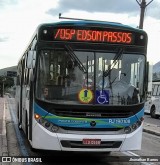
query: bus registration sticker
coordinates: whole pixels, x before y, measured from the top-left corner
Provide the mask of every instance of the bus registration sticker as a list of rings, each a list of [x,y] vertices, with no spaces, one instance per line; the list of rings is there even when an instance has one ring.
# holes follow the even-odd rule
[[[93,98],[93,92],[89,89],[82,89],[78,94],[78,98],[81,103],[88,103],[92,102]]]
[[[83,144],[86,145],[101,145],[101,139],[83,139]]]

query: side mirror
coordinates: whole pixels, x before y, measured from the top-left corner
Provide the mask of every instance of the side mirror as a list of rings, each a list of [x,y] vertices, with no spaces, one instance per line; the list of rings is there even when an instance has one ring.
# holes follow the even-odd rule
[[[29,68],[30,69],[35,67],[36,57],[36,51],[32,51],[32,50],[28,52],[27,63],[27,68]]]

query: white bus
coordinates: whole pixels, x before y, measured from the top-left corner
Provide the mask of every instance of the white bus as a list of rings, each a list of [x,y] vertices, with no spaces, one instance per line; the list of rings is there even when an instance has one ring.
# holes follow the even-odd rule
[[[18,63],[17,80],[17,88],[16,93],[18,122],[19,128],[23,129],[30,143],[32,148],[37,149],[65,151],[77,151],[100,152],[139,150],[141,149],[142,131],[142,127],[144,112],[144,108],[147,86],[146,58],[147,46],[147,34],[142,30],[117,23],[90,21],[65,21],[54,23],[40,25],[36,31],[30,43],[24,52]]]

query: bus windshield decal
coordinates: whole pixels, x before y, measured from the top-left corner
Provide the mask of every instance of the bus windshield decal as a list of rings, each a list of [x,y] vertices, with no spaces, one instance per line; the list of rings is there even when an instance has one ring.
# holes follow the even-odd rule
[[[75,41],[79,41],[84,42],[82,41],[91,42],[100,42],[115,43],[132,44],[133,42],[133,34],[130,32],[119,31],[103,30],[105,31],[99,30],[93,30],[79,29],[57,28],[59,29],[54,29],[54,40],[62,40]]]

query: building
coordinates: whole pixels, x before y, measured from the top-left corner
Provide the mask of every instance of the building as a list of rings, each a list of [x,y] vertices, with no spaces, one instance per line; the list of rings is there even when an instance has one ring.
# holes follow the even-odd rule
[[[10,72],[17,72],[17,66],[11,66],[13,67],[9,67],[2,69],[0,69],[0,76],[7,76],[7,72],[9,71]]]
[[[0,84],[0,96],[3,97],[4,93],[7,92],[8,92],[14,96],[15,94],[15,88],[16,80],[17,70],[17,66],[11,66],[13,67],[3,68],[5,69],[0,69],[0,81],[1,79]],[[7,91],[4,90],[5,82],[6,77],[12,77],[14,80],[14,86],[9,89],[7,89]]]

